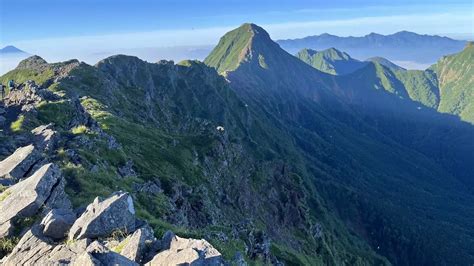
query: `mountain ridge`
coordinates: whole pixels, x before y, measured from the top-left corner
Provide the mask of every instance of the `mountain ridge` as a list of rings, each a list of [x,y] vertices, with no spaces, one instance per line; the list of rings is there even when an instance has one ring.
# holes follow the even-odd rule
[[[280,48],[263,29],[253,24],[245,24],[224,36],[204,63],[195,61],[149,63],[132,56],[118,55],[106,58],[93,66],[74,60],[50,65],[37,57],[26,59],[14,70],[1,77],[1,81],[15,78],[20,88],[9,95],[4,109],[6,114],[0,135],[0,157],[4,158],[31,137],[31,131],[39,125],[49,125],[61,135],[47,157],[64,172],[65,188],[74,208],[83,209],[97,196],[107,196],[118,190],[127,191],[133,200],[137,217],[147,220],[159,239],[169,229],[180,235],[194,239],[204,238],[221,252],[224,260],[233,263],[320,265],[401,265],[466,264],[472,261],[474,211],[472,207],[474,182],[470,178],[474,172],[472,125],[460,122],[455,116],[439,113],[429,108],[417,109],[421,105],[405,97],[408,92],[387,78],[396,73],[382,64],[369,62],[361,74],[336,76],[318,71]],[[381,88],[385,84],[390,84],[391,91]]]
[[[253,100],[257,102],[276,118],[283,120],[282,124],[294,125],[300,129],[289,127],[288,131],[296,139],[304,139],[307,146],[313,140],[310,133],[317,135],[322,126],[315,125],[325,125],[329,127],[327,119],[332,121],[334,127],[342,126],[337,122],[351,127],[357,124],[356,131],[368,126],[363,132],[367,134],[374,129],[405,147],[420,152],[429,157],[435,156],[432,151],[440,141],[430,141],[424,140],[417,144],[425,135],[425,131],[435,130],[440,138],[444,139],[442,128],[451,131],[453,126],[462,128],[458,133],[450,132],[445,136],[449,138],[460,138],[459,143],[466,143],[469,147],[464,150],[453,147],[457,163],[461,163],[466,175],[461,170],[454,183],[465,182],[469,187],[473,185],[469,177],[473,170],[470,166],[462,163],[463,157],[469,154],[474,145],[469,139],[472,132],[471,126],[461,122],[454,116],[440,114],[429,108],[418,109],[419,105],[408,97],[410,90],[406,88],[400,87],[400,83],[391,84],[388,91],[373,88],[375,80],[363,78],[361,80],[369,80],[367,84],[354,82],[349,76],[332,76],[316,71],[303,72],[281,71],[280,67],[268,68],[264,71],[248,65],[242,64],[235,69],[224,74],[240,96],[247,101]],[[367,66],[372,67],[371,74],[384,73],[377,86],[381,87],[391,81],[390,76],[394,77],[397,73],[378,63],[369,62]],[[422,258],[417,258],[416,254],[407,255],[411,259],[393,257],[390,253],[385,253],[394,264],[404,264],[414,260],[424,264],[428,262]],[[405,133],[398,131],[394,132],[390,123],[402,127],[411,128]],[[263,58],[285,54],[280,51],[274,51],[270,54],[265,54],[263,50],[260,54]],[[449,167],[449,160],[443,159],[443,166],[450,171],[457,171],[457,166],[453,168]],[[337,138],[339,142],[355,137],[343,134]],[[434,255],[439,249],[427,250],[431,249],[427,246],[425,251],[440,259],[439,255]],[[292,91],[297,94],[288,93],[294,87],[303,87],[307,89]],[[386,235],[376,241],[385,241],[392,238]],[[395,217],[393,226],[409,226],[400,224]],[[352,132],[350,128],[332,130],[346,132]],[[300,135],[301,127],[308,130],[304,136]],[[274,87],[281,87],[278,91],[280,98],[275,95]],[[402,244],[395,249],[412,249]],[[253,82],[255,75],[265,82]],[[311,82],[313,76],[318,76],[318,80],[323,82]],[[221,41],[215,49],[216,52],[223,47]],[[314,94],[321,91],[329,93],[321,95]],[[437,242],[436,246],[442,247],[445,243]],[[386,182],[394,181],[389,176]],[[371,135],[373,140],[377,139],[376,135]],[[286,61],[287,65],[297,64]],[[450,174],[441,174],[441,178]],[[391,143],[388,139],[383,143]],[[279,79],[271,78],[278,75]],[[450,145],[442,147],[449,149]],[[363,120],[357,119],[364,116]],[[432,234],[426,231],[427,235]]]

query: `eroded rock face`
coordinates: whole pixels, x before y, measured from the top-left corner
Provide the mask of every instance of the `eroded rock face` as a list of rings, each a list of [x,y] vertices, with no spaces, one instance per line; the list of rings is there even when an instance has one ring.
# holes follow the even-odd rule
[[[147,265],[151,266],[166,265],[223,265],[223,260],[220,252],[204,239],[199,240],[195,239],[189,239],[181,238],[170,232],[165,234],[162,245],[170,247],[158,253]],[[169,243],[165,242],[169,241]]]
[[[35,147],[33,145],[29,145],[24,147],[19,148],[11,155],[2,161],[0,163],[0,184],[4,184],[10,182],[12,183],[19,179],[24,177],[33,165],[40,160],[40,154],[35,151]]]
[[[109,235],[116,230],[121,230],[127,232],[132,232],[135,228],[135,212],[132,198],[127,193],[119,192],[104,200],[96,198],[93,203],[89,205],[84,213],[76,220],[69,233],[68,239],[95,238]]]
[[[49,201],[53,192],[60,183],[62,176],[58,167],[53,164],[46,164],[36,171],[33,175],[9,188],[1,194],[3,199],[0,203],[0,226],[2,232],[11,231],[11,230],[5,230],[5,226],[12,225],[12,221],[20,218],[31,217],[38,213],[40,209],[43,205],[49,205]],[[8,235],[0,235],[0,237],[4,237]]]

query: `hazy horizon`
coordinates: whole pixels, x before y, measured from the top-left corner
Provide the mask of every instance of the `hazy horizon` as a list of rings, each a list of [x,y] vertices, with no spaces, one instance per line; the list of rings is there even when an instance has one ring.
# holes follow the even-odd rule
[[[446,36],[458,39],[473,38],[472,25],[472,2],[464,0],[447,3],[443,1],[419,1],[415,3],[405,0],[395,2],[385,0],[339,1],[335,4],[324,1],[280,1],[277,6],[271,1],[229,1],[225,4],[215,0],[170,2],[165,0],[151,2],[140,0],[132,2],[104,0],[99,3],[91,0],[76,0],[66,1],[48,0],[39,2],[32,0],[5,0],[0,3],[0,30],[0,48],[11,44],[31,54],[37,54],[52,62],[61,61],[75,58],[92,64],[103,58],[97,55],[108,55],[127,52],[148,61],[156,61],[162,58],[178,60],[188,55],[187,50],[205,46],[215,46],[222,35],[245,22],[251,22],[259,25],[266,29],[274,40],[299,38],[326,33],[341,36],[361,36],[374,32],[385,35],[404,30],[424,34]],[[153,48],[156,55],[143,53]],[[22,12],[10,12],[15,9]]]
[[[172,60],[176,62],[188,59],[195,60],[203,60],[217,43],[218,39],[214,44],[165,46],[159,47],[149,47],[102,49],[93,47],[84,51],[77,51],[75,58],[71,52],[61,53],[55,52],[54,54],[46,53],[45,54],[33,53],[21,47],[14,45],[13,46],[28,53],[24,55],[0,55],[2,61],[0,65],[0,74],[3,74],[15,68],[20,61],[32,55],[36,55],[40,56],[51,63],[66,61],[72,59],[76,59],[87,63],[93,65],[101,60],[113,55],[122,54],[139,57],[141,59],[150,62],[156,62],[160,60]],[[422,70],[427,68],[432,64],[421,63],[413,61],[398,61],[394,60],[393,62],[405,68]],[[353,35],[336,35],[342,37],[362,37],[374,32],[370,32],[357,36]],[[437,35],[457,40],[471,40],[469,39],[455,38],[447,34],[443,35]],[[335,35],[329,32],[314,34],[301,37],[320,35],[325,33]],[[383,35],[388,35],[403,31],[410,31],[408,30],[401,30]],[[355,58],[362,61],[367,58]],[[425,33],[415,32],[420,35],[425,35]],[[290,38],[279,38],[282,40]]]

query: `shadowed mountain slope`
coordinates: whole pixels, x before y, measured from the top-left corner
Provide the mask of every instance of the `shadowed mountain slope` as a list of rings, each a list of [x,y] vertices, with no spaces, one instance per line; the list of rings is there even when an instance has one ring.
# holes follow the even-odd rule
[[[245,24],[237,30],[252,31],[246,51],[233,51],[227,34],[205,61],[225,75],[234,89],[245,101],[254,103],[265,110],[265,114],[284,125],[299,149],[303,152],[309,175],[306,177],[332,206],[348,227],[352,228],[376,250],[396,264],[434,263],[443,260],[458,260],[452,257],[446,245],[455,245],[453,241],[445,242],[452,234],[441,236],[433,228],[442,228],[441,220],[450,221],[458,208],[466,210],[471,209],[461,201],[447,205],[445,201],[432,198],[435,194],[445,198],[462,193],[468,197],[473,195],[461,185],[463,181],[472,185],[472,167],[462,162],[465,157],[472,163],[473,142],[470,136],[474,132],[471,126],[460,122],[454,117],[444,116],[428,108],[419,109],[409,96],[417,88],[406,88],[396,77],[396,73],[381,64],[371,63],[354,73],[350,79],[348,75],[335,78],[315,70],[307,70],[303,64],[277,46],[261,28],[255,25]],[[234,68],[219,68],[219,54],[213,53],[222,50],[244,55],[241,60],[232,64]],[[433,220],[419,216],[416,210],[428,208],[418,205],[423,197],[432,203],[443,211],[425,215],[444,214]],[[438,147],[439,141],[446,138],[452,143],[467,143],[467,148],[457,144],[451,151],[455,156],[441,164],[437,163],[443,151],[452,145],[445,143]],[[468,249],[468,243],[473,241],[472,237],[464,235],[459,237],[466,260],[473,255]],[[425,134],[435,128],[438,135],[432,140],[424,139]],[[403,217],[417,217],[415,223],[405,221]],[[424,193],[425,189],[438,191],[431,195]],[[434,155],[430,152],[436,147],[441,153]],[[417,255],[420,250],[430,256],[426,257]],[[328,175],[328,180],[321,175],[322,168]],[[262,64],[262,58],[268,59],[271,64]],[[418,231],[420,224],[431,225]],[[352,215],[346,217],[348,208],[353,210]],[[447,189],[447,183],[455,186]],[[436,240],[432,240],[432,235],[436,235]],[[288,69],[300,69],[295,72]],[[329,195],[323,191],[332,191]]]

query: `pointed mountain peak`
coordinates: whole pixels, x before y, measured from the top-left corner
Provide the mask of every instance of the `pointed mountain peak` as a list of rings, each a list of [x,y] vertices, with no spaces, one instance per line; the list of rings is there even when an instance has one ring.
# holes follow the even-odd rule
[[[242,62],[254,59],[263,60],[262,58],[265,54],[269,55],[275,52],[282,52],[277,50],[281,50],[277,43],[272,41],[268,33],[263,28],[251,23],[245,23],[239,27],[225,34],[220,40],[218,44],[204,61],[208,65],[217,69],[219,73],[235,70]]]
[[[1,49],[0,50],[0,54],[27,54],[26,52],[22,50],[17,48],[17,47],[10,45],[8,45]]]
[[[255,32],[256,33],[262,32],[266,33],[264,29],[255,24],[251,23],[245,23],[238,27],[237,30],[242,29]]]

